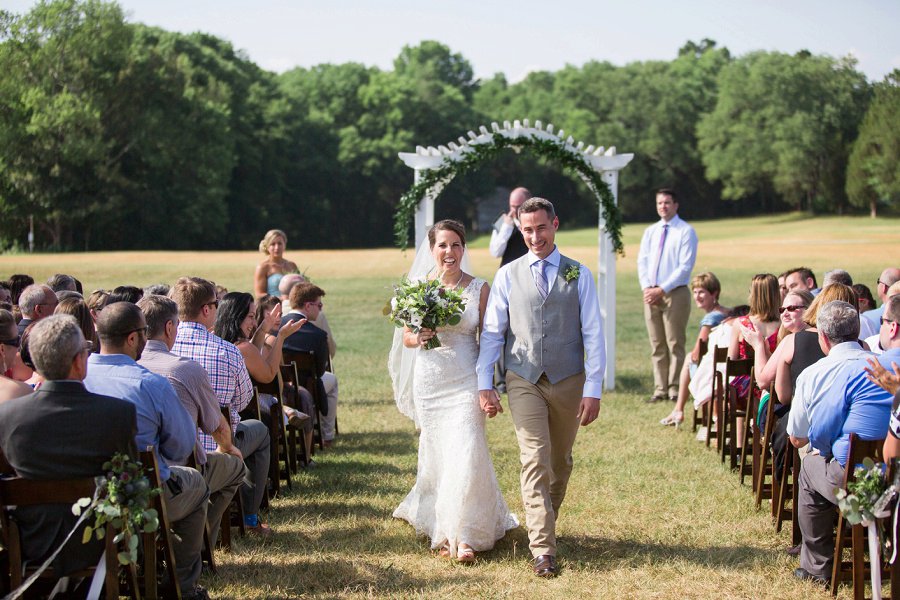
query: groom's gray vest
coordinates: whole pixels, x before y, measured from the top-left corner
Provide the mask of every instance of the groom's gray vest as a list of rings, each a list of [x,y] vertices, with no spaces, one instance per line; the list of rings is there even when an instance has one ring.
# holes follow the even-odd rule
[[[573,265],[577,267],[580,264],[562,255],[556,278],[546,299],[542,299],[536,287],[527,255],[508,265],[511,285],[509,295],[509,323],[505,353],[506,368],[535,385],[543,372],[552,384],[584,371],[584,350],[580,322],[580,308],[577,280],[567,282],[564,276],[566,269]]]

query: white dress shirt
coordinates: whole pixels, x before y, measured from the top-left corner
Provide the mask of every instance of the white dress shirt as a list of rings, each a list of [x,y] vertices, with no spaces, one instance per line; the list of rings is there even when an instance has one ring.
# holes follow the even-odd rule
[[[514,220],[509,224],[504,218],[499,230],[493,227],[489,247],[490,255],[496,258],[501,258],[506,250],[507,244],[514,230],[518,225],[518,221]]]
[[[578,290],[580,309],[580,325],[586,357],[584,362],[585,382],[583,389],[583,397],[601,398],[603,376],[606,362],[605,341],[596,288],[591,272],[585,265],[579,264],[581,272],[578,281]],[[505,265],[498,270],[493,283],[483,321],[483,329],[480,340],[480,351],[476,368],[478,376],[479,390],[490,390],[493,386],[494,364],[498,359],[503,348],[505,335],[509,324],[509,297],[511,286],[509,265]],[[557,277],[561,257],[557,247],[546,259],[545,273],[548,281],[548,292],[551,293]],[[530,251],[521,260],[528,260],[533,275],[535,270],[533,265],[541,260]]]
[[[839,343],[832,347],[828,354],[802,371],[797,379],[786,433],[797,438],[808,438],[811,424],[816,418],[817,410],[828,410],[827,397],[829,393],[843,393],[843,382],[847,379],[848,371],[859,369],[857,359],[873,354],[865,350],[855,341]]]
[[[665,294],[678,287],[688,285],[697,255],[698,240],[694,229],[676,214],[667,224],[663,219],[645,229],[641,242],[638,258],[638,275],[642,290],[654,286],[653,278],[657,255],[664,225],[668,224],[668,231],[659,261],[655,285],[661,288]]]

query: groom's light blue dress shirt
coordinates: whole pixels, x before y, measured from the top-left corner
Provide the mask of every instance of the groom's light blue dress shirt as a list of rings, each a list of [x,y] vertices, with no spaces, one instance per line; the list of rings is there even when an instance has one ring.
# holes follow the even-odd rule
[[[577,283],[580,307],[580,324],[586,356],[584,363],[585,379],[583,397],[601,398],[603,376],[606,362],[605,341],[595,284],[590,269],[579,263],[581,273]],[[496,273],[483,321],[483,329],[480,339],[480,351],[476,369],[480,391],[492,389],[494,365],[500,356],[509,322],[509,296],[511,285],[509,265],[505,265]],[[548,281],[548,292],[552,293],[557,278],[561,257],[557,247],[546,259],[545,275]],[[539,258],[530,251],[521,259],[528,261],[534,277]]]

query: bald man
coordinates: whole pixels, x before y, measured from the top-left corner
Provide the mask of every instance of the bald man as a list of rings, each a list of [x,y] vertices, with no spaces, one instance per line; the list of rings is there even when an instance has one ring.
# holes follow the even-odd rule
[[[490,255],[501,259],[501,267],[525,255],[528,251],[521,233],[518,228],[519,223],[517,214],[520,206],[533,195],[525,187],[517,187],[509,194],[509,211],[502,215],[502,223],[493,229],[489,246]]]
[[[890,267],[883,270],[877,282],[876,292],[881,301],[882,305],[878,308],[864,312],[862,316],[870,320],[876,329],[880,328],[880,320],[883,315],[884,310],[884,306],[889,296],[889,288],[900,280],[900,268]]]

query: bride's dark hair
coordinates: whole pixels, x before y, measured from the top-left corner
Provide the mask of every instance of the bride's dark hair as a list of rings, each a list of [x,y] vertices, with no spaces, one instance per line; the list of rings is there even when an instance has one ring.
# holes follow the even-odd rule
[[[435,243],[437,231],[444,230],[451,231],[457,234],[461,241],[463,246],[466,246],[465,230],[464,226],[458,221],[450,219],[446,219],[437,222],[428,230],[428,238],[430,247],[433,248]]]

